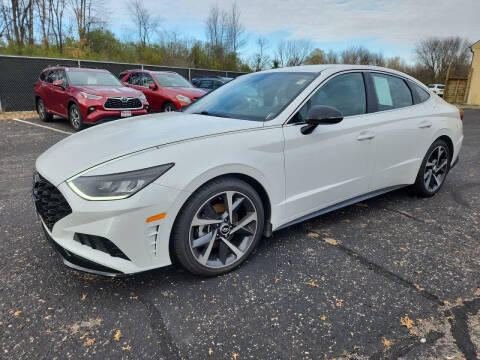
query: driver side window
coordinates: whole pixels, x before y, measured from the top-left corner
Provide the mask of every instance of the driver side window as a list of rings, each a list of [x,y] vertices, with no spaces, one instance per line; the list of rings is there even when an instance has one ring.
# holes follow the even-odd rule
[[[324,105],[334,107],[344,116],[350,116],[364,114],[366,113],[366,100],[365,87],[362,73],[346,73],[335,77],[329,80],[317,90],[314,94],[292,119],[291,123],[300,123],[305,122],[306,116],[308,112],[313,106],[320,105]]]

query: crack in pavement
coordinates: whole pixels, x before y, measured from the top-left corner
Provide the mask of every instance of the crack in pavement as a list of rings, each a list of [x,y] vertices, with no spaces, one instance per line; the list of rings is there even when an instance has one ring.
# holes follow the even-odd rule
[[[424,347],[429,345],[433,345],[436,341],[445,336],[445,334],[441,332],[435,331],[430,331],[425,338],[426,341],[424,343],[420,342],[420,338],[417,336],[410,336],[396,343],[390,347],[387,351],[381,350],[371,355],[369,358],[373,360],[382,359],[396,359],[406,355],[413,349],[421,346]]]
[[[425,220],[426,219],[419,218],[405,211],[384,207],[377,206],[376,208],[382,210],[393,212],[399,214],[415,221],[426,225],[431,227],[431,228],[440,230],[442,234],[445,234],[445,230],[442,225],[437,224],[437,223]],[[465,236],[466,234],[460,230],[455,228],[453,226],[451,230],[456,232],[457,233]]]
[[[471,209],[471,205],[470,204],[463,196],[462,192],[471,188],[475,187],[480,186],[480,183],[468,183],[461,186],[457,187],[456,187],[450,192],[454,201],[458,204],[467,208]]]
[[[413,290],[420,295],[430,301],[434,302],[438,305],[443,306],[444,302],[437,296],[425,290],[420,290],[416,284],[385,268],[369,260],[355,251],[345,246],[340,243],[336,245],[331,245],[339,249],[346,254],[375,273],[384,277],[396,283]]]
[[[156,308],[155,304],[151,301],[140,296],[139,299],[145,307],[146,307],[150,314],[150,326],[154,332],[156,332],[160,339],[161,345],[161,351],[165,358],[169,360],[172,359],[179,360],[183,358],[180,355],[178,347],[175,343],[168,330],[166,326],[160,311]]]
[[[467,360],[474,360],[478,359],[476,350],[471,338],[468,327],[468,315],[475,315],[480,309],[480,298],[477,298],[470,301],[464,301],[463,305],[445,311],[445,314],[448,318],[450,315],[449,321],[451,326],[451,333],[457,346],[464,355]]]

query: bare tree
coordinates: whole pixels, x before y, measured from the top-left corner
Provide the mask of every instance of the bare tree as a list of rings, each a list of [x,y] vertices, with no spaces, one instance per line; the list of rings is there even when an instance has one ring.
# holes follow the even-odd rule
[[[51,26],[51,30],[53,34],[54,40],[56,45],[59,49],[61,54],[63,52],[63,48],[65,40],[64,29],[64,23],[63,21],[64,17],[64,13],[66,5],[65,0],[49,0],[49,15]]]
[[[102,11],[103,5],[102,0],[70,0],[70,6],[73,13],[78,32],[78,36],[80,40],[85,40],[88,33],[96,27],[101,25],[105,23],[104,15],[106,13]],[[101,16],[98,14],[102,12]]]
[[[290,40],[286,41],[283,41],[278,44],[275,61],[277,61],[280,67],[289,66],[297,66],[303,64],[306,60],[311,51],[312,45],[310,41],[304,40]]]
[[[33,25],[33,0],[11,0],[9,5],[7,2],[2,2],[1,9],[1,16],[3,20],[3,27],[2,34],[5,34],[8,42],[13,42],[20,48],[22,48],[27,40],[29,44],[33,45],[34,36]]]
[[[468,40],[457,37],[451,37],[443,38],[431,37],[418,42],[415,48],[415,53],[420,64],[428,70],[429,76],[431,82],[444,82],[448,67],[452,67],[452,71],[457,71],[469,64],[470,54],[468,51]]]
[[[266,39],[262,37],[259,37],[256,42],[257,46],[257,49],[252,58],[251,63],[251,68],[255,71],[260,71],[265,68],[270,61],[270,57],[267,53],[268,45],[268,43]]]
[[[134,21],[137,29],[137,34],[139,42],[142,47],[146,47],[146,45],[150,43],[151,35],[157,31],[160,22],[158,18],[151,15],[151,11],[146,8],[141,0],[130,0],[128,3],[129,10],[133,16]]]
[[[246,42],[245,35],[245,29],[240,20],[241,13],[235,1],[227,14],[225,20],[222,22],[226,25],[225,42],[225,46],[228,52],[237,53],[240,48],[244,46]]]
[[[220,9],[218,5],[217,4],[210,6],[209,14],[206,20],[206,26],[205,28],[207,40],[208,42],[213,48],[224,47],[224,45],[226,34],[226,19],[227,15],[225,11]]]
[[[331,64],[337,64],[339,62],[337,53],[335,51],[331,50],[329,50],[329,51],[326,55],[326,63]]]

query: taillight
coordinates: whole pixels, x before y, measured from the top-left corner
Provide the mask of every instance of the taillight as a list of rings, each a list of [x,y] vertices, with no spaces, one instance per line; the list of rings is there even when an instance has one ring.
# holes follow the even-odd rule
[[[464,113],[464,110],[460,108],[459,107],[460,118],[463,122]]]

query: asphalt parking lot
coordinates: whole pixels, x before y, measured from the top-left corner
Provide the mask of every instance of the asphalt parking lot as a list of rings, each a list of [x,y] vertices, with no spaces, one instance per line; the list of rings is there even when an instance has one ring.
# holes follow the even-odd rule
[[[278,232],[270,239],[264,239],[255,254],[237,270],[221,277],[205,279],[197,278],[174,266],[122,278],[109,278],[81,273],[65,267],[44,238],[30,199],[31,177],[36,156],[71,132],[67,122],[60,120],[45,125],[37,119],[17,120],[0,120],[0,328],[1,358],[10,359],[122,358],[183,359],[383,359],[478,359],[480,353],[480,110],[465,110],[464,128],[465,138],[460,161],[449,175],[441,192],[430,200],[413,197],[404,189],[339,210]]]

